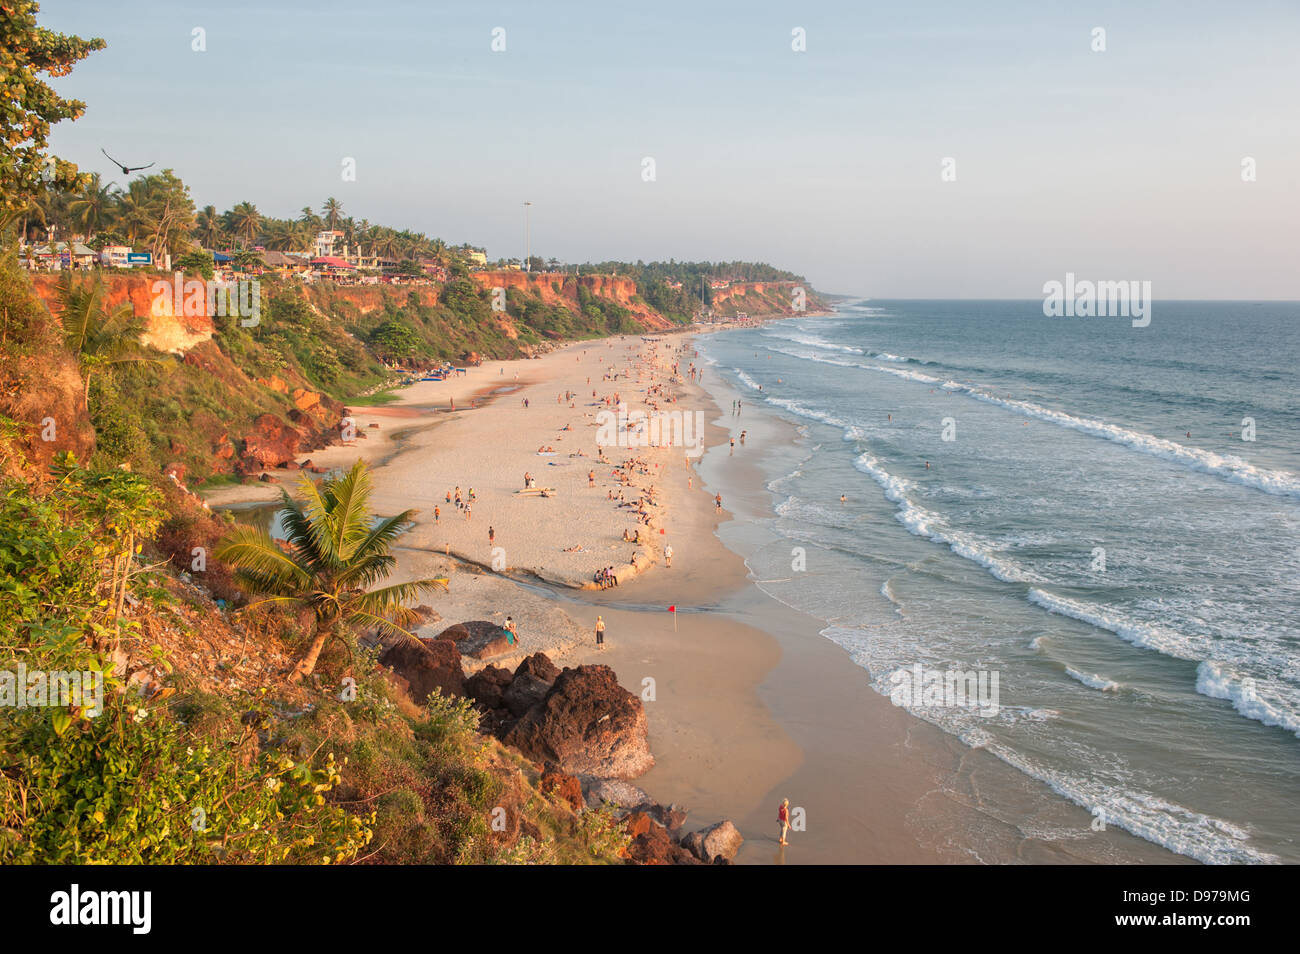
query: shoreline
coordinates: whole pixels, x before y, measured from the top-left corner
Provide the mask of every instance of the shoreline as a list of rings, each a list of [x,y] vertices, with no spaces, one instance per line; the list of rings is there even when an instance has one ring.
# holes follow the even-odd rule
[[[388,433],[377,443],[329,448],[333,465],[362,456],[374,459],[374,500],[381,513],[416,507],[416,527],[402,542],[393,582],[433,575],[451,576],[450,591],[431,601],[440,618],[421,628],[429,636],[458,621],[515,619],[520,633],[519,653],[482,661],[464,658],[466,674],[489,664],[513,666],[535,651],[546,652],[558,666],[608,663],[623,686],[644,700],[656,765],[633,783],[664,805],[675,801],[691,809],[688,830],[730,818],[745,836],[737,863],[936,863],[1001,861],[1080,862],[1104,860],[1025,836],[977,797],[992,778],[1029,816],[1064,813],[1085,832],[1091,816],[1040,784],[889,703],[870,688],[866,672],[821,633],[825,623],[780,603],[757,587],[732,537],[771,514],[773,499],[753,455],[800,440],[796,426],[765,412],[744,416],[747,441],[729,452],[729,439],[743,428],[723,414],[715,367],[704,367],[714,388],[703,388],[686,374],[674,386],[677,407],[704,412],[704,456],[689,461],[678,449],[637,448],[656,489],[655,521],[675,550],[672,568],[662,566],[661,549],[647,547],[647,569],[610,590],[582,589],[582,573],[596,554],[602,563],[631,547],[613,535],[629,521],[626,511],[608,506],[612,477],[592,489],[585,478],[596,457],[574,458],[580,466],[547,467],[558,494],[549,499],[513,495],[511,473],[540,458],[529,452],[536,440],[590,439],[592,406],[553,400],[612,357],[680,347],[695,337],[673,335],[654,341],[611,339],[569,345],[536,360],[494,363],[477,370],[479,379],[507,377],[519,389],[487,399],[471,414],[430,410],[449,397],[448,381],[413,386],[402,403],[357,410],[356,419],[408,417],[392,410],[419,404],[437,419]],[[431,521],[432,500],[461,472],[478,495],[473,520]],[[782,796],[806,813],[807,825],[783,851],[776,844],[774,812]],[[1120,831],[1106,836],[1119,860],[1156,848]],[[559,544],[580,535],[596,551],[557,570]],[[632,391],[663,382],[629,372],[627,379],[598,382],[597,394],[614,385]],[[486,535],[489,516],[510,559],[497,571]],[[605,617],[608,648],[598,652],[591,636],[597,615]],[[680,357],[682,371],[695,359],[693,347]],[[721,514],[711,504],[718,491],[725,497]],[[1188,860],[1159,849],[1165,863]],[[530,532],[520,541],[513,530],[522,522]]]

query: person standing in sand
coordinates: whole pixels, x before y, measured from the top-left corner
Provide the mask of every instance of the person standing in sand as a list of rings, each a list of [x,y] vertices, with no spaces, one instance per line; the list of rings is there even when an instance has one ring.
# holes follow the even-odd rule
[[[786,847],[789,843],[786,839],[789,829],[789,799],[785,797],[779,807],[778,812],[779,836],[779,844]]]
[[[667,545],[664,552],[666,568],[671,568],[673,553],[672,545]]]
[[[603,651],[604,645],[604,639],[605,625],[602,616],[598,616],[595,626],[596,643]]]

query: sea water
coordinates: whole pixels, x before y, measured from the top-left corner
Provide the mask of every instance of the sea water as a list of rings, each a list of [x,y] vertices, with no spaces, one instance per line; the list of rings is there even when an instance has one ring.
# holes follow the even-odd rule
[[[1123,318],[1048,318],[1040,302],[874,301],[845,302],[831,316],[801,317],[697,339],[707,371],[740,391],[742,414],[776,413],[802,428],[798,457],[770,455],[767,478],[778,505],[767,526],[776,541],[746,556],[761,586],[773,596],[826,622],[821,634],[842,646],[879,692],[889,696],[894,674],[913,668],[998,672],[998,710],[910,703],[913,714],[994,755],[1110,824],[1195,859],[1211,863],[1300,862],[1300,307],[1293,303],[1157,302],[1150,325],[1139,329]]]

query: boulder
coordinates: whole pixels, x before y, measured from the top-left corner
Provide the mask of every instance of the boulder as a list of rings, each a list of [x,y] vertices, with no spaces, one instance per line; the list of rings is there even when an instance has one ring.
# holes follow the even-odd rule
[[[690,833],[681,839],[681,844],[706,864],[728,863],[734,858],[744,839],[730,820],[725,820],[700,831]]]
[[[651,865],[665,865],[675,863],[677,847],[664,827],[650,820],[648,816],[638,813],[633,816],[637,821],[637,828],[628,851],[629,856],[635,863]],[[628,829],[630,835],[633,829]]]
[[[502,693],[502,703],[515,718],[522,718],[525,713],[544,699],[553,684],[526,673],[521,668],[514,676],[511,683]]]
[[[492,635],[471,636],[460,643],[460,649],[463,655],[476,659],[482,660],[504,655],[516,651],[516,645],[511,643],[508,634],[503,630],[499,630],[498,634]]]
[[[548,684],[553,684],[560,674],[560,669],[543,653],[537,652],[524,659],[516,670],[516,676],[523,674],[528,674]]]
[[[489,665],[482,670],[466,679],[465,686],[467,695],[489,709],[504,708],[504,703],[502,698],[504,690],[510,686],[513,677],[509,670]]]
[[[455,641],[458,645],[462,655],[477,659],[484,659],[505,654],[516,649],[515,645],[510,643],[506,631],[498,624],[490,621],[476,620],[453,624],[439,633],[437,638]]]
[[[598,808],[605,803],[624,809],[630,809],[650,801],[648,794],[638,787],[628,782],[616,779],[599,778],[594,776],[579,776],[584,798],[589,807]]]
[[[416,640],[403,638],[384,651],[379,660],[381,664],[390,668],[409,685],[409,694],[416,704],[423,705],[429,695],[436,688],[447,694],[462,696],[466,695],[465,678],[456,644],[440,640],[426,643]]]
[[[541,701],[526,712],[504,737],[505,742],[538,761],[553,760],[566,772],[627,779],[641,776],[653,766],[654,760],[649,750],[646,715],[640,699],[619,685],[612,669],[602,665],[584,665],[574,669],[564,669]]]

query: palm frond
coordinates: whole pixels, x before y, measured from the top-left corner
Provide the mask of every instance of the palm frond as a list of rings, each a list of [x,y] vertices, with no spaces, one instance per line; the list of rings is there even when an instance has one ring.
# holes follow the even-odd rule
[[[236,529],[216,550],[217,558],[231,565],[261,592],[277,595],[286,595],[311,583],[311,576],[307,569],[282,550],[264,530],[248,527]]]

